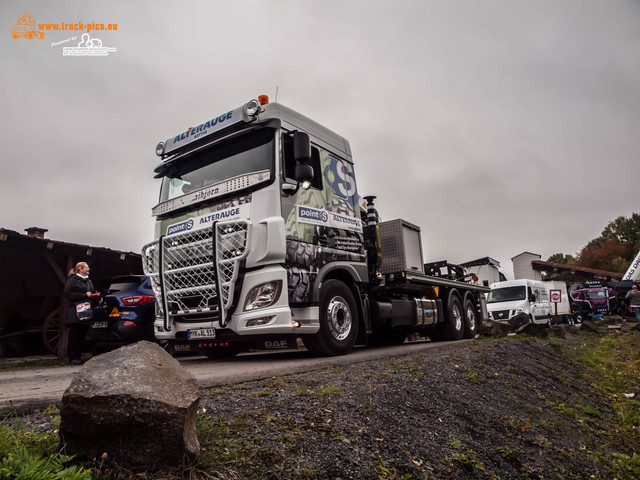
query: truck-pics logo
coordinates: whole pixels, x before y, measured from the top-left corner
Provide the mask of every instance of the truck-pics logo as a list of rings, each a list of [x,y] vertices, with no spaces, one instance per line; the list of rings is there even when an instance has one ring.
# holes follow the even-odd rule
[[[115,52],[117,48],[109,47],[104,47],[101,40],[97,38],[92,39],[88,33],[84,33],[81,38],[81,40],[76,47],[63,47],[63,56],[108,56],[110,52]]]
[[[12,38],[16,40],[19,36],[27,39],[35,39],[33,38],[43,39],[45,34],[37,29],[35,21],[35,17],[29,12],[25,12],[19,16],[15,25],[12,30]]]

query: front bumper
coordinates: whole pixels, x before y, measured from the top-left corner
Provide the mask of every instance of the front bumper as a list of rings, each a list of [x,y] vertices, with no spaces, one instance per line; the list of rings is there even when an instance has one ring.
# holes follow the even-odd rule
[[[266,267],[253,271],[244,273],[241,291],[236,293],[238,300],[235,309],[230,315],[228,324],[224,327],[225,331],[229,331],[238,336],[269,335],[303,335],[316,333],[319,328],[318,322],[300,315],[293,317],[288,303],[286,270],[279,265]],[[186,317],[174,317],[170,315],[168,324],[172,326],[171,330],[165,329],[165,321],[163,317],[156,318],[155,325],[155,336],[160,340],[187,340],[187,330],[207,328],[213,328],[217,330],[221,328],[219,320],[207,320],[199,321],[190,319],[187,321]],[[281,285],[279,299],[271,306],[250,311],[244,311],[244,306],[250,293],[254,288],[271,281],[279,281]]]

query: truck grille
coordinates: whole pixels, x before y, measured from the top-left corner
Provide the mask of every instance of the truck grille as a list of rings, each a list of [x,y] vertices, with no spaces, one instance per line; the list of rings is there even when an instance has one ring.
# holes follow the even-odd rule
[[[499,311],[495,311],[493,312],[493,316],[495,320],[508,320],[510,317],[510,311],[508,310],[501,310]]]
[[[143,248],[144,270],[151,279],[156,297],[165,299],[155,304],[164,304],[160,311],[161,315],[178,316],[187,321],[190,315],[201,317],[203,313],[211,321],[219,320],[222,327],[226,324],[219,310],[221,304],[225,312],[232,306],[234,288],[241,261],[246,258],[249,235],[249,225],[246,220],[218,223],[214,228],[207,228],[164,237],[158,242],[151,243]],[[219,287],[216,271],[220,274]],[[221,302],[218,296],[218,290],[221,296]]]

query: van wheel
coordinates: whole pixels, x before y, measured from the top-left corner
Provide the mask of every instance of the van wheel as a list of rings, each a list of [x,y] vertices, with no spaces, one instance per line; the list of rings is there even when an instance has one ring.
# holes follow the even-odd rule
[[[476,337],[477,330],[478,327],[477,322],[477,317],[475,307],[473,302],[468,296],[464,302],[464,331],[463,338],[471,339]]]
[[[449,341],[460,340],[464,337],[464,312],[459,298],[456,294],[451,295],[447,309],[447,321],[441,326],[441,332],[444,339]]]
[[[350,289],[342,281],[331,279],[324,282],[320,291],[320,302],[319,319],[320,329],[315,335],[303,337],[303,343],[310,352],[316,355],[326,356],[343,355],[350,352],[356,341],[358,330],[358,315],[354,297]]]

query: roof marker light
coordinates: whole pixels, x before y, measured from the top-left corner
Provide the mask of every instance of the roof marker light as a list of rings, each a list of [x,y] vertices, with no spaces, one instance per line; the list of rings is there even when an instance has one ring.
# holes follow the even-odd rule
[[[260,95],[258,98],[259,102],[261,106],[267,105],[269,103],[269,99],[267,95]]]
[[[159,142],[156,147],[156,153],[158,156],[162,156],[164,154],[164,150],[165,146],[164,142]]]

